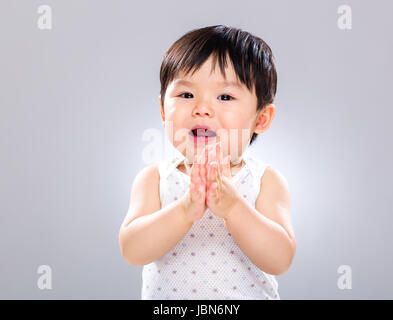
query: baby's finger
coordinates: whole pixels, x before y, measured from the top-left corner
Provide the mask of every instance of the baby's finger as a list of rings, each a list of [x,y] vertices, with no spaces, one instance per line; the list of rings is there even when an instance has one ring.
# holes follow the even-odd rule
[[[198,178],[199,174],[199,166],[194,160],[194,162],[191,168],[190,179],[192,182],[197,180],[196,179]]]
[[[215,144],[208,144],[206,147],[206,154],[207,162],[210,163],[216,161],[217,161],[216,148]]]
[[[190,185],[190,195],[191,201],[195,202],[199,200],[200,196],[198,192],[197,187],[195,183],[191,182]]]
[[[206,184],[206,169],[204,165],[202,165],[200,166],[199,175],[200,179],[202,183],[202,184]]]
[[[218,186],[217,182],[215,182],[211,184],[208,189],[208,199],[209,201],[213,201],[215,202],[219,200]]]
[[[217,160],[220,165],[222,164],[221,149],[221,144],[219,141],[216,145],[216,148],[215,148]]]
[[[206,156],[206,147],[205,147],[200,150],[199,150],[195,156],[196,162],[199,164],[204,165],[206,161],[205,162]]]
[[[231,178],[232,176],[230,166],[230,155],[228,155],[228,156],[224,158],[222,168],[222,174],[226,177]]]
[[[220,187],[222,186],[222,165],[219,161],[217,164],[216,177],[216,179]]]
[[[205,145],[203,152],[203,156],[204,156],[205,163],[209,163],[209,145],[207,145],[209,144]]]
[[[216,174],[217,168],[217,163],[215,162],[213,162],[208,165],[208,169],[207,182],[209,186],[215,182],[217,181],[217,172]]]
[[[206,179],[200,175],[202,165],[194,164],[195,168],[194,166],[193,170],[191,174],[190,189],[190,190],[192,197],[190,198],[194,201],[199,201],[204,199],[205,195],[205,184],[203,180],[204,179]]]

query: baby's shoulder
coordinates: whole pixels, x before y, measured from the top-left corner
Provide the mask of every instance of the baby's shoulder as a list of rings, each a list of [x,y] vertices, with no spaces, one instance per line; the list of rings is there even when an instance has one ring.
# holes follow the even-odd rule
[[[255,177],[260,181],[260,184],[269,185],[280,183],[281,184],[287,184],[287,181],[282,172],[275,168],[268,162],[263,161],[251,155],[247,155],[248,164],[250,164],[250,170],[254,173]]]
[[[134,180],[134,184],[139,185],[151,185],[155,184],[160,181],[159,180],[159,172],[158,165],[156,164],[152,164],[141,169],[137,174]]]
[[[283,173],[278,170],[279,169],[274,168],[269,164],[264,168],[260,183],[260,190],[262,194],[268,190],[272,192],[288,193],[287,192],[289,191],[289,187],[288,182]]]

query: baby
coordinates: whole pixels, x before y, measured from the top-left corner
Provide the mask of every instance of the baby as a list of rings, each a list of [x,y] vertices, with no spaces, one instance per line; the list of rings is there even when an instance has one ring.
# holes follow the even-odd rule
[[[239,29],[218,25],[190,31],[175,42],[166,53],[160,69],[161,90],[158,99],[160,104],[162,121],[169,139],[176,151],[173,157],[143,169],[136,177],[132,187],[129,209],[120,229],[119,240],[122,256],[130,265],[144,265],[142,273],[142,299],[279,299],[278,286],[275,276],[283,273],[290,267],[296,252],[296,240],[290,217],[290,196],[287,182],[283,176],[269,165],[251,156],[246,150],[256,137],[268,129],[275,115],[275,107],[272,103],[276,92],[277,76],[273,56],[270,48],[262,39]]]

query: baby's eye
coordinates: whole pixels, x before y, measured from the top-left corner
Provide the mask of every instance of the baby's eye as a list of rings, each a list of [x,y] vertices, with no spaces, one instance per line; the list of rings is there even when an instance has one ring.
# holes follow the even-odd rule
[[[229,95],[225,94],[224,94],[219,97],[226,97],[228,98],[224,99],[224,101],[228,101],[233,100],[233,97]]]
[[[181,94],[178,96],[188,95],[192,95],[192,94],[188,92],[185,92]]]
[[[221,97],[226,97],[222,100],[225,101],[230,101],[234,99],[232,96],[225,94],[218,96]],[[192,99],[192,94],[188,92],[185,92],[183,93],[178,96],[187,98],[183,95],[191,95],[190,99],[191,97]]]

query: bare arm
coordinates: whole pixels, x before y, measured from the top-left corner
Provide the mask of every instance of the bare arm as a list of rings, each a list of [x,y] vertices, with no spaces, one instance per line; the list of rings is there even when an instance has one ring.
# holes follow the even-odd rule
[[[180,240],[181,240],[193,224],[187,220],[180,201],[176,201],[162,210],[159,197],[159,176],[157,166],[151,166],[142,170],[136,177],[133,184],[130,197],[130,204],[128,212],[121,226],[119,234],[119,242],[122,255],[129,264],[136,265],[142,265],[147,264],[159,258],[167,253]]]
[[[160,258],[170,251],[187,233],[190,229],[194,221],[200,219],[205,211],[204,204],[204,199],[200,199],[194,191],[191,198],[189,190],[181,199],[175,201],[162,209],[159,194],[159,174],[156,166],[151,166],[142,170],[136,177],[132,187],[130,199],[130,204],[128,212],[121,226],[119,233],[119,243],[122,255],[127,262],[132,265],[145,265]],[[191,177],[191,182],[198,182],[199,172],[193,167],[193,177]]]
[[[241,196],[224,221],[228,230],[234,238],[242,251],[246,254],[255,265],[263,271],[275,275],[279,275],[285,272],[291,264],[295,254],[296,248],[296,241],[295,236],[290,219],[290,197],[288,187],[284,178],[276,171],[268,167],[265,172],[261,182],[261,189],[254,208],[246,201]]]

